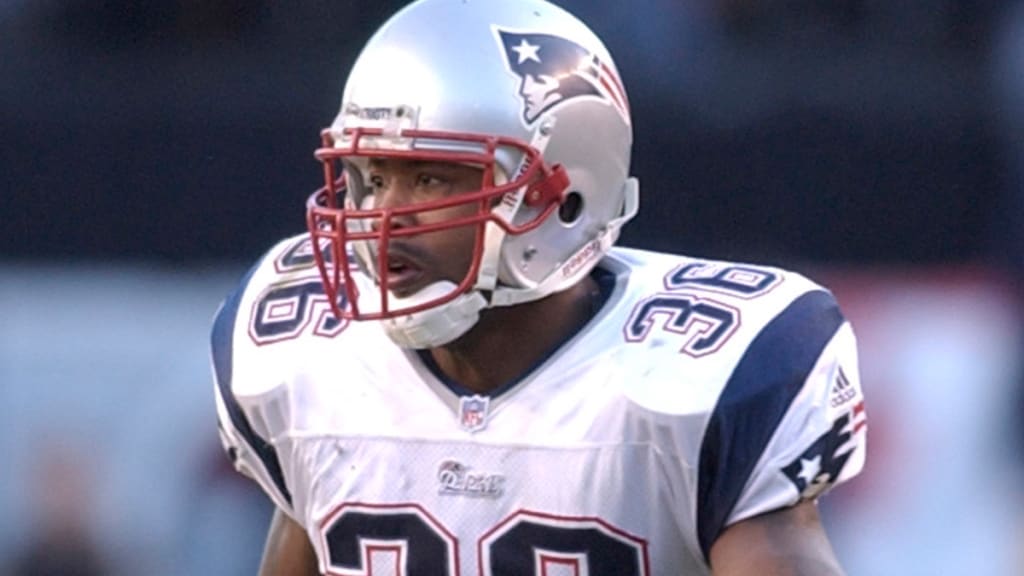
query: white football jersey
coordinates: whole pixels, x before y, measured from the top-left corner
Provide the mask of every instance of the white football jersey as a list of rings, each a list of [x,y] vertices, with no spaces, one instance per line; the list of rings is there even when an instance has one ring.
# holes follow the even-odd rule
[[[306,529],[324,574],[608,576],[709,574],[708,553],[713,542],[729,524],[816,496],[861,471],[865,456],[866,422],[853,333],[830,293],[801,275],[786,270],[615,248],[594,271],[608,298],[588,324],[519,379],[486,396],[473,395],[441,376],[427,354],[396,347],[378,323],[335,320],[325,299],[306,236],[285,240],[268,253],[220,308],[211,336],[221,440],[239,470],[255,479],[281,509]]]

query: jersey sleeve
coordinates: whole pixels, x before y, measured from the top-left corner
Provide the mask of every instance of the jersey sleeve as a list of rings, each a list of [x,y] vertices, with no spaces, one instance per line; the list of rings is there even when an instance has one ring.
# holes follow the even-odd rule
[[[754,516],[816,498],[834,486],[855,476],[864,467],[866,444],[866,416],[859,376],[855,336],[831,294],[823,290],[814,290],[801,295],[767,325],[753,341],[731,375],[708,422],[700,455],[700,473],[698,483],[698,530],[700,543],[706,558],[714,541],[728,525]]]
[[[239,383],[232,379],[237,375],[236,362],[236,325],[239,321],[238,312],[247,287],[258,265],[245,278],[238,289],[225,300],[216,314],[211,333],[211,357],[219,434],[224,450],[238,471],[256,481],[276,505],[290,516],[297,519],[293,506],[292,495],[286,482],[278,452],[272,442],[273,415],[268,413],[258,394],[251,394],[249,390],[239,393]]]

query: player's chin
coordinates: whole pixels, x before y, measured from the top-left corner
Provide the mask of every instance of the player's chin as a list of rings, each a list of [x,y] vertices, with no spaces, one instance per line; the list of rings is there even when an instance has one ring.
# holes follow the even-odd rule
[[[455,293],[463,279],[455,280],[445,277],[428,276],[424,274],[414,282],[389,284],[389,293],[393,298],[404,299],[414,298],[418,301],[432,301],[447,298]]]

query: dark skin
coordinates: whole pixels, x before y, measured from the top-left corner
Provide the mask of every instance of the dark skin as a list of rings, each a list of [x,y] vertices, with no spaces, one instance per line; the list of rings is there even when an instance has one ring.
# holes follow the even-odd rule
[[[430,351],[439,368],[449,377],[476,392],[485,393],[522,375],[528,368],[589,320],[596,284],[590,277],[571,288],[537,301],[516,306],[484,310],[478,323],[461,338]],[[813,502],[805,502],[736,523],[725,530],[711,547],[710,560],[714,576],[833,576],[842,574]],[[374,207],[392,207],[479,190],[483,171],[470,166],[397,160],[373,160],[369,168],[369,183],[374,189]],[[271,524],[260,570],[260,576],[313,576],[318,574],[314,552],[304,529],[278,509]],[[475,230],[468,228],[428,234],[413,240],[416,254],[423,256],[423,276],[418,287],[443,278],[458,283],[467,271]],[[460,206],[416,216],[421,223],[452,218],[474,212],[475,206]]]
[[[588,277],[571,288],[540,300],[513,307],[500,307],[484,310],[478,323],[467,333],[449,344],[431,350],[432,357],[445,374],[472,391],[485,393],[519,376],[536,361],[589,319],[592,299],[598,289],[593,279]],[[480,190],[483,171],[472,166],[444,163],[378,159],[370,162],[368,182],[374,191],[375,208],[385,208],[448,197]],[[416,254],[422,255],[424,274],[417,287],[442,279],[460,283],[469,267],[476,230],[469,226],[449,231],[427,234],[409,241]],[[477,205],[461,205],[416,216],[417,224],[429,224],[476,213]],[[396,220],[399,227],[409,220]]]

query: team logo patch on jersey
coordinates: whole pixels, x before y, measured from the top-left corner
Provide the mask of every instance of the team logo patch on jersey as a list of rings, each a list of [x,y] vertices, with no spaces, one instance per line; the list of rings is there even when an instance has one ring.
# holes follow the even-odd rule
[[[516,32],[500,29],[495,29],[508,69],[520,79],[518,95],[523,105],[522,118],[526,126],[532,126],[541,115],[555,107],[579,98],[593,98],[613,106],[628,125],[631,121],[625,91],[617,73],[611,65],[579,44],[562,37],[549,34]]]
[[[460,398],[459,417],[460,426],[467,431],[474,432],[482,429],[486,426],[489,409],[489,398],[477,395],[471,396],[464,396]]]
[[[503,493],[505,480],[504,475],[476,471],[460,462],[452,460],[444,460],[438,468],[439,493],[444,494],[483,497],[498,497]]]
[[[854,434],[867,425],[862,402],[836,420],[831,429],[819,438],[799,456],[783,469],[784,474],[791,480],[803,499],[813,499],[838,480],[843,468],[853,452],[854,448],[845,449]]]

